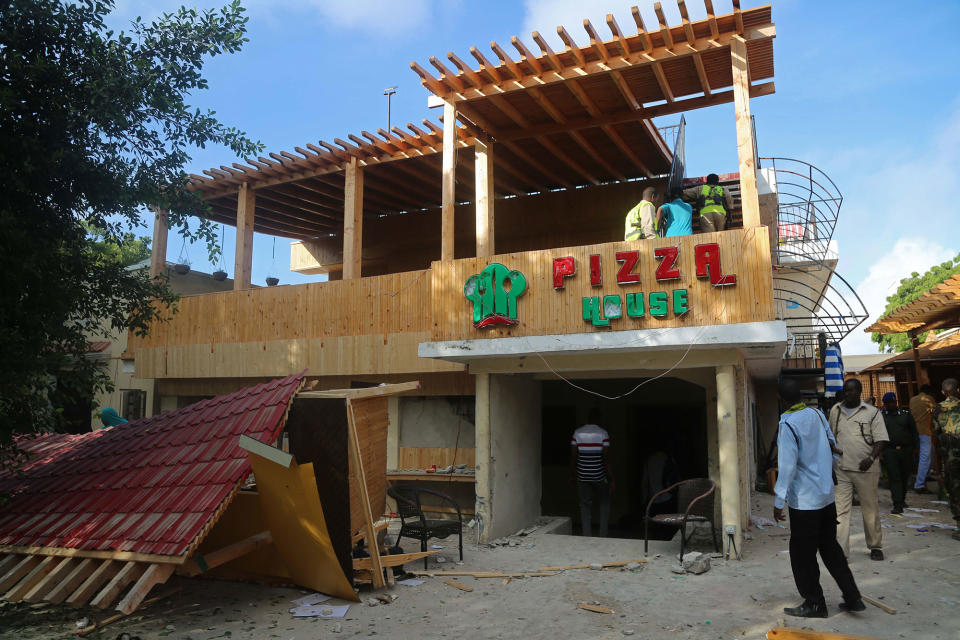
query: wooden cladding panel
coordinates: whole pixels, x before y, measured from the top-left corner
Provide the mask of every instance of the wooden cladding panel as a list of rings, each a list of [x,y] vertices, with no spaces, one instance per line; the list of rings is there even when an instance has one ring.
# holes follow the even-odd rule
[[[765,228],[754,228],[628,243],[624,242],[498,255],[487,259],[473,258],[447,262],[434,262],[432,268],[432,294],[433,341],[465,339],[567,334],[583,332],[711,325],[774,320],[774,310],[769,238]],[[472,303],[465,298],[463,288],[468,277],[479,272],[493,261],[524,273],[528,289],[518,301],[518,325],[507,328],[474,329]],[[666,291],[687,288],[689,312],[679,316],[669,313],[665,318],[655,318],[646,313],[640,318],[623,317],[612,321],[609,328],[596,327],[582,318],[582,297],[620,294],[622,300],[627,293]],[[714,287],[707,278],[696,278],[694,253],[696,245],[715,242],[720,245],[723,273],[738,276],[734,286]],[[658,282],[654,275],[659,261],[654,255],[654,248],[678,245],[681,279]],[[618,262],[614,258],[616,251],[640,250],[640,259],[635,270],[641,277],[639,284],[617,285]],[[566,279],[562,290],[553,290],[553,259],[572,255],[576,261],[576,275]],[[589,257],[592,253],[602,255],[602,286],[594,287],[590,284]]]
[[[352,400],[353,412],[366,480],[371,509],[374,514],[380,514],[384,512],[386,501],[386,457],[388,414],[388,399],[383,397]],[[364,526],[363,508],[358,483],[350,480],[350,518],[351,532],[355,532]],[[355,464],[351,456],[350,463],[350,477],[354,478]]]
[[[430,279],[428,271],[414,271],[348,281],[335,281],[293,286],[269,287],[185,297],[179,301],[179,310],[169,322],[155,323],[147,337],[130,336],[129,351],[162,346],[262,342],[286,339],[429,331],[429,321]]]
[[[475,448],[435,448],[413,447],[399,447],[398,469],[415,469],[424,470],[435,464],[439,468],[454,465],[464,464],[470,467],[475,467]]]

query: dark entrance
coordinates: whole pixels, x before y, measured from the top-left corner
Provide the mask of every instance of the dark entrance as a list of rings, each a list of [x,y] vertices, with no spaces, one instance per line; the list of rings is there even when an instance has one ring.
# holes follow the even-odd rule
[[[546,515],[569,516],[573,518],[575,533],[579,533],[579,510],[575,487],[571,485],[569,468],[571,436],[575,429],[585,423],[588,411],[595,406],[603,415],[602,427],[609,431],[611,443],[610,454],[617,486],[611,499],[610,537],[643,538],[643,515],[649,498],[651,481],[644,482],[646,471],[656,468],[652,482],[708,476],[706,392],[702,386],[675,378],[664,378],[650,382],[625,398],[608,400],[577,389],[562,381],[543,381],[542,446],[542,470],[543,474],[541,512]],[[614,397],[630,392],[643,378],[615,379],[583,379],[573,381],[579,386],[609,397]],[[669,460],[664,475],[658,472],[665,467],[657,462],[665,457]]]

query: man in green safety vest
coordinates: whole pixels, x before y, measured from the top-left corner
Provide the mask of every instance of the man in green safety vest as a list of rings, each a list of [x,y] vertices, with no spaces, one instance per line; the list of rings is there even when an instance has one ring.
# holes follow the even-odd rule
[[[656,238],[655,219],[655,213],[656,207],[654,203],[657,194],[653,187],[646,187],[643,192],[641,201],[627,213],[625,221],[624,241],[631,241]]]
[[[730,195],[719,183],[719,175],[711,173],[707,177],[706,184],[686,189],[684,195],[686,199],[696,200],[700,218],[700,232],[724,231],[726,227],[726,215],[732,208],[733,203]]]

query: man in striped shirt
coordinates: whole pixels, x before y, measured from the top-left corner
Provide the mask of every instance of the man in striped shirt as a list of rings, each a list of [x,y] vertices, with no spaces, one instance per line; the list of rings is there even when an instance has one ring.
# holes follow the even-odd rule
[[[588,424],[583,425],[574,432],[571,442],[571,481],[576,483],[578,489],[581,518],[582,536],[592,536],[592,510],[594,502],[598,504],[599,516],[599,537],[607,537],[610,506],[610,495],[615,487],[614,479],[608,457],[609,435],[599,424],[601,417],[599,410],[593,407],[588,414]]]

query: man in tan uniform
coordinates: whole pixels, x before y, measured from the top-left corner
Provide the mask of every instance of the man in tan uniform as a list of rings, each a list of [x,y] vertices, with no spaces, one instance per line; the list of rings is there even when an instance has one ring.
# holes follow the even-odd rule
[[[857,378],[849,378],[843,384],[843,401],[834,405],[830,412],[829,423],[835,435],[840,454],[837,472],[836,503],[838,519],[838,540],[846,556],[849,557],[849,536],[851,512],[854,488],[860,501],[866,541],[872,560],[883,560],[882,543],[882,532],[878,504],[878,484],[880,473],[879,459],[884,445],[889,438],[880,410],[861,401],[862,385]]]

